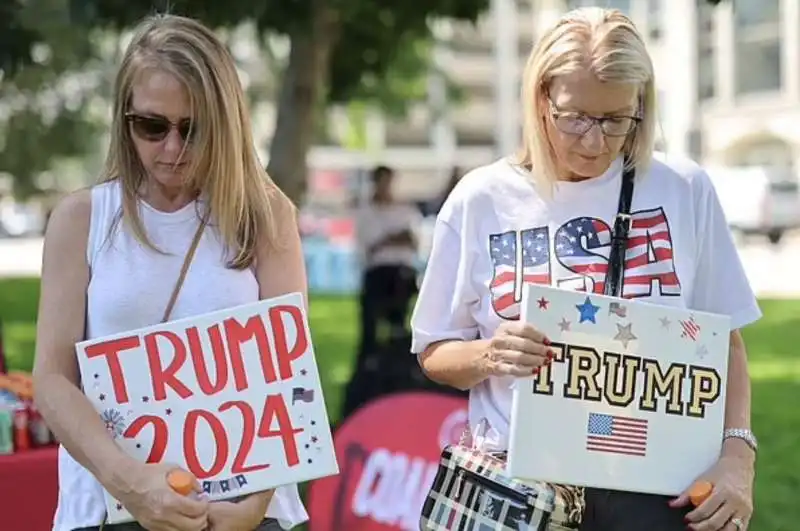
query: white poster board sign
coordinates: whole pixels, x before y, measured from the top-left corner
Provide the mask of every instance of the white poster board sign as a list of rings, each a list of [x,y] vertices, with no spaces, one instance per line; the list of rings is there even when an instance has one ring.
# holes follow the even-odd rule
[[[543,286],[527,284],[523,289],[520,319],[531,323],[551,339],[555,360],[535,377],[518,380],[514,391],[509,442],[508,470],[514,478],[655,494],[677,495],[718,459],[721,448],[727,376],[730,323],[729,317]]]
[[[211,500],[225,499],[339,473],[332,438],[301,294],[290,295],[79,343],[76,347],[85,394],[102,417],[110,434],[125,452],[144,462],[170,462],[195,474]],[[105,493],[110,524],[133,520],[118,501]]]

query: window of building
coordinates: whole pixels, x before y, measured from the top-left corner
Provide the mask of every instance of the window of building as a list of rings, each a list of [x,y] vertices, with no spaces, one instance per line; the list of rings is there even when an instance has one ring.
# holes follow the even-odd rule
[[[697,40],[698,46],[697,69],[697,96],[700,101],[713,98],[716,93],[716,29],[714,23],[714,8],[705,0],[697,0]]]
[[[570,10],[575,8],[593,6],[619,9],[619,10],[628,15],[630,14],[632,0],[567,0],[567,6]]]
[[[780,0],[764,0],[760,2],[745,0],[734,0],[735,64],[735,92],[742,95],[761,92],[780,91],[782,84],[782,39],[780,17]]]
[[[732,154],[730,158],[730,163],[735,166],[751,166],[775,168],[792,168],[794,164],[793,156],[791,148],[786,142],[781,139],[775,138],[768,138],[745,143],[732,150]]]
[[[663,29],[662,22],[661,0],[647,0],[647,21],[648,35],[651,40],[657,40],[661,37]]]

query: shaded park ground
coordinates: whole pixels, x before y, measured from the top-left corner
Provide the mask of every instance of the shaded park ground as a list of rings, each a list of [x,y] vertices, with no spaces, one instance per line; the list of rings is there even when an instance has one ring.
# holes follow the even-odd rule
[[[800,490],[800,378],[800,300],[761,300],[765,316],[760,323],[744,331],[748,346],[753,387],[753,424],[761,444],[758,462],[755,498],[756,512],[749,531],[794,531],[800,524],[800,506],[797,502],[797,494]],[[357,337],[357,304],[354,298],[311,294],[310,325],[331,422],[337,422],[344,386],[349,378]],[[10,369],[30,370],[33,360],[39,283],[37,278],[0,279],[0,318]]]

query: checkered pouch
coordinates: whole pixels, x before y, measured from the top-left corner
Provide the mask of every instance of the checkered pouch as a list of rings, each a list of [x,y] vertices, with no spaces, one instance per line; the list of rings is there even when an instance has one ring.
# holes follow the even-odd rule
[[[432,486],[424,503],[420,523],[420,531],[564,531],[578,529],[585,503],[582,488],[541,483],[522,483],[505,475],[505,452],[485,452],[460,445],[451,445],[443,450],[439,467]]]

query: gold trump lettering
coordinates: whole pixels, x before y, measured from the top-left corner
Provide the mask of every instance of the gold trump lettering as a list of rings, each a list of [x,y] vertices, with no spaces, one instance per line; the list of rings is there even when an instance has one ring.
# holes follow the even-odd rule
[[[604,400],[613,406],[628,407],[636,398],[637,381],[641,379],[642,389],[638,398],[638,408],[643,411],[658,412],[660,399],[664,401],[663,412],[673,415],[683,415],[696,418],[704,418],[707,407],[718,399],[721,393],[721,377],[714,368],[672,362],[664,367],[655,359],[607,351],[601,352],[594,348],[575,344],[554,343],[549,347],[555,352],[552,364],[543,366],[533,383],[533,394],[553,395],[556,389],[553,380],[553,366],[557,363],[566,364],[566,375],[562,390],[564,397],[579,400],[600,402]],[[687,385],[689,390],[689,400],[684,400],[684,390]]]

